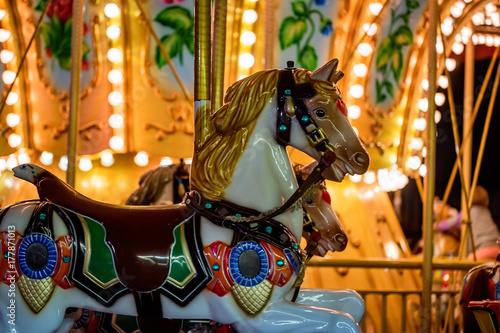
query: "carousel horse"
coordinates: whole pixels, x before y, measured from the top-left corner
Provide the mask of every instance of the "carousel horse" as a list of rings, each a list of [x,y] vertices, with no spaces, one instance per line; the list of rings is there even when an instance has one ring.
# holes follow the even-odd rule
[[[342,181],[346,174],[363,174],[368,168],[369,156],[348,121],[346,107],[335,84],[343,75],[337,71],[337,60],[332,60],[314,72],[294,68],[290,62],[285,69],[258,72],[235,83],[227,91],[223,105],[213,116],[214,131],[206,137],[193,158],[191,181],[192,191],[187,193],[183,204],[168,206],[123,206],[104,203],[85,197],[39,166],[28,164],[13,168],[15,176],[33,183],[41,199],[13,204],[0,211],[1,244],[4,255],[0,264],[4,283],[0,285],[0,304],[15,309],[0,318],[0,330],[11,332],[54,332],[62,325],[66,308],[75,307],[136,316],[142,332],[178,332],[178,319],[206,318],[224,324],[230,324],[240,332],[360,332],[357,322],[347,313],[291,302],[285,298],[301,278],[305,254],[300,248],[299,240],[302,232],[302,212],[297,210],[303,194],[321,176],[334,181]],[[320,162],[311,175],[299,188],[286,149],[289,144]]]
[[[335,252],[340,252],[344,250],[347,244],[347,237],[336,214],[331,205],[331,199],[324,183],[321,179],[314,187],[309,196],[302,201],[303,207],[303,228],[302,235],[308,243],[305,249],[309,256],[315,255],[324,257],[328,251]],[[126,205],[159,205],[179,203],[189,187],[189,166],[181,162],[181,163],[158,167],[148,171],[140,177],[139,186],[126,200]],[[298,303],[345,312],[349,314],[359,323],[363,316],[365,307],[364,302],[358,293],[352,290],[335,290],[301,289],[297,288],[296,292],[290,293],[289,298]],[[83,326],[89,333],[96,332],[118,333],[122,331],[134,331],[138,329],[136,322],[119,317],[115,314],[107,313],[97,313],[85,309],[80,311],[70,333],[77,333]],[[183,323],[183,331],[196,332],[197,327],[202,333],[206,326],[217,332],[228,332],[228,327],[216,325],[218,323],[202,320],[193,320]],[[303,182],[312,171],[317,163],[313,162],[305,166],[296,163],[293,168],[299,183]]]

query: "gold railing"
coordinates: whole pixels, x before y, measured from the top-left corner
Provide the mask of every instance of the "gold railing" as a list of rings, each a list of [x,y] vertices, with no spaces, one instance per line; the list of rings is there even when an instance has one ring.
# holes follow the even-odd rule
[[[388,333],[388,320],[400,322],[400,329],[396,332],[422,332],[420,325],[421,318],[408,318],[408,301],[411,297],[422,310],[423,285],[421,290],[401,290],[396,288],[389,290],[377,290],[373,289],[355,290],[364,298],[366,305],[366,313],[360,324],[363,331],[379,332]],[[460,293],[463,274],[457,274],[451,278],[448,290],[432,290],[432,303],[427,306],[432,309],[431,327],[427,327],[432,332],[444,333],[459,332],[461,323],[456,320],[455,313],[455,308],[461,309],[458,303],[458,297]],[[308,267],[347,267],[352,268],[375,269],[421,270],[423,266],[422,258],[411,258],[394,260],[383,258],[363,258],[361,259],[316,259],[309,262]],[[485,263],[486,261],[459,260],[455,258],[432,258],[432,270],[448,270],[452,272],[463,273],[476,266]],[[376,301],[379,306],[381,318],[378,325],[366,320],[370,315],[370,303]],[[401,309],[399,313],[392,312],[388,314],[388,297],[396,297],[401,303]]]

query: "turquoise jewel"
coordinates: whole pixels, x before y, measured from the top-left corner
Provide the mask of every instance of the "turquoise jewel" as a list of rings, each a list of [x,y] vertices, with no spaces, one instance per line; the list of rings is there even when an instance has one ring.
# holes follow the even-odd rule
[[[294,243],[293,246],[294,249],[298,249],[298,244]]]
[[[9,256],[9,252],[7,250],[4,254],[4,258],[6,258],[6,260]]]
[[[267,226],[265,229],[266,233],[271,234],[273,230],[271,226]]]
[[[306,122],[310,119],[309,118],[308,116],[304,116],[300,119],[304,122]]]
[[[242,215],[238,213],[234,215],[237,217],[242,217]]]
[[[212,204],[211,203],[207,203],[205,206],[206,209],[208,209],[212,208]]]
[[[285,95],[287,96],[291,96],[291,90],[290,89],[286,89],[284,92]]]
[[[70,262],[70,257],[68,256],[64,256],[63,258],[63,262],[66,263]]]
[[[218,264],[214,264],[212,267],[214,271],[218,271],[220,269],[220,265]]]
[[[39,216],[39,217],[41,220],[45,220],[46,218],[46,214],[45,213],[41,213]]]
[[[281,131],[285,131],[287,128],[287,126],[283,124],[281,126],[280,124],[279,130]]]
[[[284,261],[282,260],[278,260],[277,262],[277,266],[280,267],[284,266]]]

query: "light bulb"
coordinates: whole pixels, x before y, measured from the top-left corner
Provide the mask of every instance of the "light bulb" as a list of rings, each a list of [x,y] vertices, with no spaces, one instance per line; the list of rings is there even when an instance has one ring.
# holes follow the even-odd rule
[[[356,105],[351,105],[353,106],[348,107],[348,116],[352,119],[357,119],[360,117],[361,111],[360,107]]]
[[[124,145],[124,140],[122,137],[116,136],[114,136],[110,138],[109,143],[110,148],[116,151],[118,151],[122,149]]]
[[[256,34],[250,31],[247,31],[241,34],[240,41],[245,45],[253,45],[256,41]]]
[[[416,130],[423,131],[424,131],[426,127],[426,119],[424,118],[418,118],[413,121],[413,126]]]
[[[251,24],[256,22],[258,17],[257,11],[250,9],[244,11],[242,19],[245,23],[247,23]]]
[[[121,30],[119,26],[115,25],[110,25],[106,30],[106,35],[109,39],[113,40],[118,38],[121,34]]]
[[[112,91],[108,96],[108,102],[113,106],[118,106],[122,104],[123,104],[123,97],[121,93],[117,91]]]
[[[92,161],[88,158],[85,157],[81,158],[78,164],[79,169],[82,171],[86,172],[91,170],[93,166]]]
[[[446,99],[445,95],[443,93],[439,92],[435,94],[435,102],[437,106],[441,106],[445,103]]]
[[[123,80],[123,75],[121,71],[117,69],[113,69],[108,72],[108,81],[113,84],[118,84],[122,82]]]
[[[7,50],[3,49],[5,50],[0,51],[0,61],[5,64],[9,63],[14,57],[14,52]]]
[[[450,72],[453,71],[456,67],[456,60],[451,58],[447,58],[445,62],[446,67]]]
[[[11,37],[11,32],[8,30],[4,29],[0,29],[0,42],[4,43],[5,42]]]
[[[364,183],[369,184],[373,184],[376,180],[376,175],[374,171],[368,171],[364,174],[363,179]]]
[[[363,31],[367,33],[365,34],[369,36],[374,36],[376,33],[378,29],[376,24],[364,23],[362,27]]]
[[[171,165],[173,164],[173,160],[169,157],[166,157],[162,158],[162,159],[160,163],[161,166],[166,166]]]
[[[6,122],[8,126],[12,128],[16,126],[20,123],[21,118],[18,114],[14,113],[9,113],[6,117]]]
[[[13,133],[9,135],[8,139],[8,143],[10,147],[15,148],[21,145],[22,141],[22,137],[19,135],[15,133]]]
[[[119,15],[120,14],[120,10],[118,6],[117,5],[113,3],[110,3],[106,5],[104,9],[104,14],[109,18],[113,18]]]
[[[417,103],[419,109],[424,112],[428,111],[428,100],[425,98],[420,98]]]
[[[19,95],[15,92],[10,92],[7,98],[6,103],[6,104],[11,106],[12,105],[16,104],[19,100]]]
[[[368,7],[372,14],[376,16],[379,15],[380,11],[383,9],[383,5],[380,3],[370,3]]]
[[[101,165],[103,165],[105,167],[109,167],[113,165],[115,160],[113,155],[112,152],[108,151],[103,151],[101,154]]]
[[[40,162],[45,165],[51,165],[53,162],[53,153],[47,151],[43,151],[40,157]]]
[[[147,166],[149,163],[149,157],[147,153],[145,152],[138,152],[134,158],[134,161],[138,166],[143,167]]]
[[[364,77],[367,75],[368,69],[366,65],[362,63],[361,63],[353,66],[353,71],[356,76],[360,77]]]
[[[357,84],[350,87],[349,91],[354,98],[360,98],[362,97],[364,93],[364,89],[362,85],[358,84]]]
[[[119,114],[114,113],[116,114],[111,115],[108,120],[110,127],[117,129],[122,127],[124,123],[124,121],[123,117]]]
[[[372,46],[368,43],[360,43],[357,47],[357,52],[358,50],[359,54],[366,57],[372,54],[373,50]]]
[[[243,68],[249,68],[253,66],[255,62],[255,59],[253,55],[248,53],[244,53],[246,54],[241,54],[239,58],[239,66]]]
[[[4,84],[8,85],[12,84],[15,80],[16,76],[16,73],[12,71],[8,70],[5,70],[2,74],[2,80],[4,83]]]
[[[67,171],[68,167],[68,159],[66,155],[65,155],[61,157],[59,161],[59,168],[64,171]]]
[[[119,49],[115,48],[110,48],[107,53],[107,57],[110,62],[118,62],[122,60],[123,59],[123,55],[121,51]]]

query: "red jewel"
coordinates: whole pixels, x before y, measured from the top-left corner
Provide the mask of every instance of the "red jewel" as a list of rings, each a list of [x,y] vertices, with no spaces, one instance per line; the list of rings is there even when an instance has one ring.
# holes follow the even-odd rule
[[[340,98],[338,99],[337,100],[337,106],[342,113],[343,114],[347,117],[348,113],[347,108],[344,102]]]
[[[326,189],[323,189],[322,193],[322,197],[323,201],[324,201],[330,205],[331,203],[331,199],[330,195]]]

